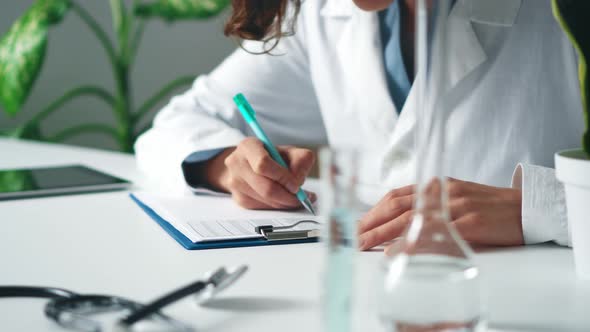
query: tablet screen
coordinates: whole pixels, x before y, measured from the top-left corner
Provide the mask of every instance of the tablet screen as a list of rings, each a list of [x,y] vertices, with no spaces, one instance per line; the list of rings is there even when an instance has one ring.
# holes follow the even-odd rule
[[[69,166],[8,170],[0,170],[0,196],[14,196],[10,194],[26,192],[30,194],[37,192],[45,192],[49,191],[57,193],[66,193],[70,191],[78,191],[75,189],[85,188],[89,191],[93,189],[99,190],[106,187],[115,187],[129,183],[124,180],[83,166],[75,165]]]

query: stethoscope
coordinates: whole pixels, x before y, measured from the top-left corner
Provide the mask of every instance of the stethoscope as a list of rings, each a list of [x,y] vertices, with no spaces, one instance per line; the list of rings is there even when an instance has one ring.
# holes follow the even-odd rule
[[[220,292],[237,281],[248,269],[246,265],[242,265],[236,268],[228,269],[221,267],[202,279],[168,293],[145,305],[119,296],[79,294],[65,289],[48,287],[10,286],[0,286],[0,298],[21,297],[50,299],[44,309],[44,315],[62,327],[73,330],[87,332],[99,332],[104,330],[101,323],[91,317],[98,314],[128,311],[127,315],[116,322],[114,327],[116,331],[129,331],[140,321],[149,320],[155,323],[163,324],[170,331],[186,332],[193,331],[192,327],[161,313],[161,309],[190,295],[195,295],[199,304],[207,302]]]

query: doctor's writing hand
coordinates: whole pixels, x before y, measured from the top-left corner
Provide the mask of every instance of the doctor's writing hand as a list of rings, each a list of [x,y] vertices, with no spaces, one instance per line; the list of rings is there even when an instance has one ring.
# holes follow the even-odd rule
[[[524,244],[521,220],[521,191],[517,189],[495,187],[453,179],[449,179],[447,186],[449,198],[449,206],[452,223],[466,241],[473,244],[492,245],[520,245]],[[369,249],[400,236],[410,222],[413,214],[414,186],[406,186],[390,192],[362,218],[359,227],[359,246],[361,250]]]
[[[315,154],[310,150],[287,146],[279,146],[277,149],[289,167],[289,169],[284,168],[274,161],[258,139],[252,137],[244,139],[236,148],[229,148],[209,162],[205,169],[207,181],[215,188],[232,194],[232,198],[241,206],[250,209],[289,209],[300,208],[301,204],[297,199],[295,195],[315,163]],[[315,201],[316,197],[314,193],[307,193],[310,200]]]

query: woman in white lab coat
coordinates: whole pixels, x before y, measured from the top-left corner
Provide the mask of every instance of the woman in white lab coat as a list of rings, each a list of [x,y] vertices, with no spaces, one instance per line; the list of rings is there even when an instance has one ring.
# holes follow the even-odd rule
[[[139,166],[150,178],[170,184],[208,187],[230,193],[239,204],[249,208],[287,208],[299,206],[292,194],[303,181],[314,160],[312,152],[294,146],[347,143],[352,137],[366,146],[380,148],[382,158],[360,178],[363,183],[386,183],[392,190],[361,221],[360,247],[366,249],[398,236],[410,219],[414,174],[415,91],[411,90],[401,110],[397,110],[389,92],[385,73],[377,10],[387,7],[393,0],[355,0],[360,9],[350,0],[318,0],[301,2],[290,0],[300,9],[294,22],[294,34],[283,36],[270,54],[254,55],[239,48],[210,74],[199,77],[189,91],[174,98],[156,117],[153,128],[140,137],[135,147]],[[468,241],[481,244],[514,245],[552,241],[567,245],[569,241],[563,190],[553,175],[553,153],[561,149],[578,146],[583,124],[575,52],[553,18],[549,1],[521,0],[478,0],[458,0],[454,5],[449,19],[451,62],[449,71],[452,83],[459,90],[449,123],[446,155],[452,163],[448,176],[457,179],[450,183],[451,211],[454,224]],[[279,36],[290,16],[286,1],[244,1],[234,1],[234,12],[226,31],[250,40]],[[259,120],[275,144],[289,144],[281,150],[289,158],[290,170],[284,170],[271,160],[259,142],[246,136],[246,127],[233,104],[232,96],[243,91],[256,110]],[[263,43],[245,42],[244,48],[253,51],[264,51]],[[199,166],[193,169],[181,167],[188,164]],[[406,0],[409,9],[414,1]]]

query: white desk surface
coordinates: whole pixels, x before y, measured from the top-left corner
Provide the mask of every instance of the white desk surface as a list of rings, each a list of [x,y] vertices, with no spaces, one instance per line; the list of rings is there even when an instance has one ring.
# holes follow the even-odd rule
[[[129,199],[126,192],[105,193],[0,202],[0,285],[50,285],[87,293],[117,294],[141,301],[147,301],[162,293],[192,281],[221,264],[229,265],[248,264],[250,269],[243,279],[205,308],[199,308],[189,299],[170,308],[167,313],[177,318],[190,322],[200,331],[321,331],[319,296],[322,249],[321,244],[309,244],[196,251],[185,250],[178,244]],[[590,283],[577,280],[573,268],[573,257],[570,249],[551,245],[489,250],[476,254],[487,288],[490,324],[494,331],[590,331]],[[82,148],[0,139],[0,169],[72,163],[81,163],[132,180],[139,178],[131,155]],[[44,301],[25,299],[0,299],[0,331],[64,331],[45,319],[42,312]],[[359,253],[360,265],[366,267],[358,278],[372,292],[374,267],[384,255],[380,252]]]

